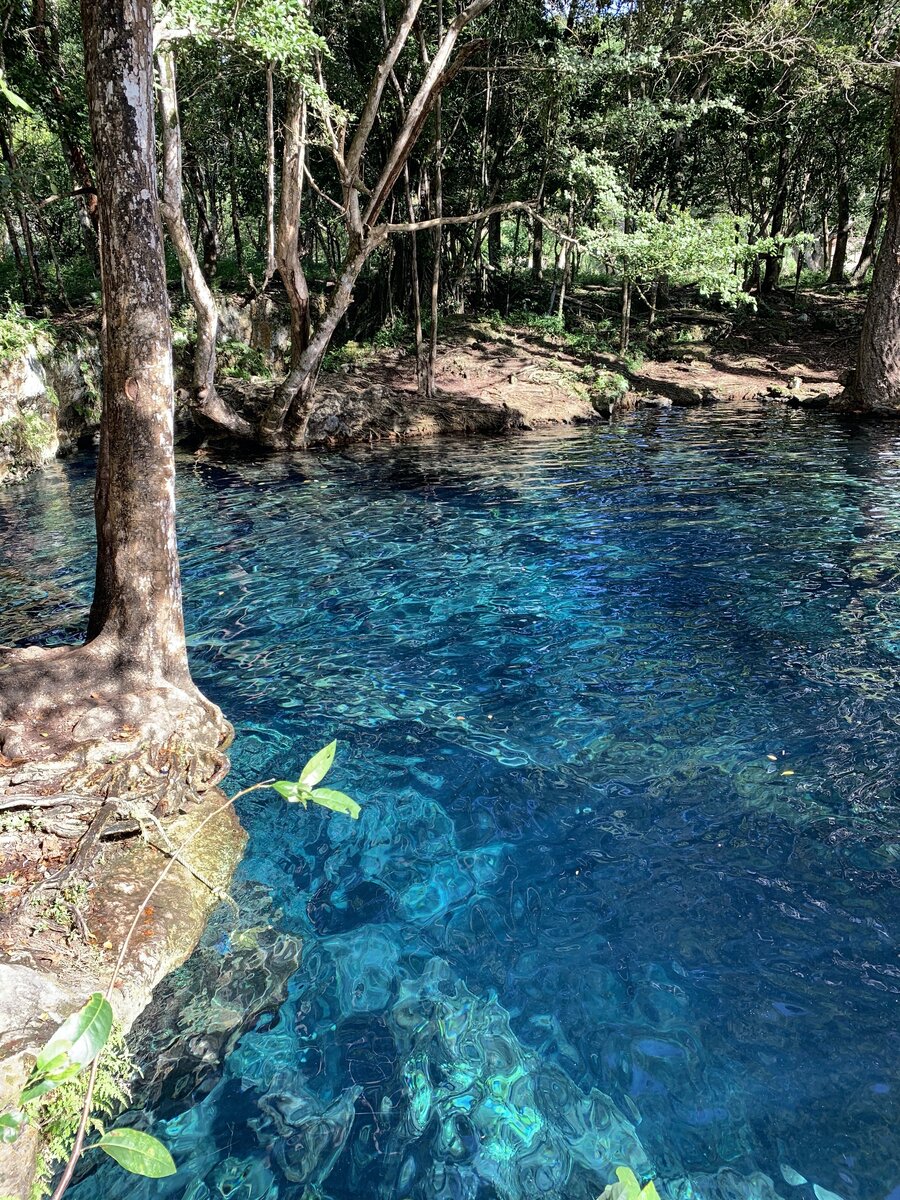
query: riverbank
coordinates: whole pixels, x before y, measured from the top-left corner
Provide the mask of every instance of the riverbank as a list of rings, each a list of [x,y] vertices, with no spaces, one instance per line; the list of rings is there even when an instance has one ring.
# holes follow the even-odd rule
[[[177,852],[177,860],[143,912],[110,998],[121,1035],[126,1033],[151,1000],[155,987],[190,956],[231,881],[247,837],[223,793],[214,786],[166,818],[165,805],[133,795],[44,794],[38,785],[19,786],[16,764],[3,759],[0,783],[0,1111],[14,1110],[38,1049],[67,1015],[80,1008],[91,993],[106,990],[118,954],[143,899]],[[55,1127],[61,1120],[58,1091],[51,1093],[49,1113],[44,1099],[16,1143],[0,1145],[0,1183],[3,1195],[25,1200],[42,1194],[53,1168],[51,1148],[67,1131]],[[132,1061],[126,1056],[110,1065],[112,1086],[127,1089]],[[84,1080],[67,1085],[76,1114]]]
[[[366,344],[350,340],[327,355],[308,429],[311,447],[446,435],[487,436],[602,420],[637,406],[696,406],[715,402],[761,398],[809,408],[838,408],[858,341],[864,298],[853,292],[812,290],[780,294],[738,319],[689,295],[637,327],[628,353],[611,350],[615,297],[609,288],[586,286],[572,296],[565,320],[525,309],[504,315],[446,317],[442,324],[433,398],[420,395],[410,331],[398,322]],[[99,362],[95,314],[89,312],[31,326],[20,321],[4,340],[5,365],[0,370],[0,482],[14,480],[96,437],[99,420]],[[222,296],[219,391],[234,407],[252,420],[284,370],[289,341],[288,317],[277,297]],[[189,390],[192,331],[190,316],[176,315],[175,364],[179,389],[178,426],[183,437],[209,436],[192,421]]]

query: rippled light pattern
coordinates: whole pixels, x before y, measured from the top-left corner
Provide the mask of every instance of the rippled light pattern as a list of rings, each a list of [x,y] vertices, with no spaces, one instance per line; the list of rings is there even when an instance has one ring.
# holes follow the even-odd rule
[[[303,938],[303,960],[281,1004],[236,1041],[220,1071],[149,1116],[182,1168],[174,1179],[141,1184],[105,1166],[77,1185],[78,1199],[164,1196],[195,1200],[592,1200],[624,1163],[671,1200],[813,1200],[812,1183],[850,1200],[896,1200],[900,1184],[898,992],[900,437],[895,429],[852,429],[793,413],[656,414],[595,431],[261,460],[183,459],[180,465],[180,534],[194,675],[238,725],[232,782],[295,774],[312,750],[339,737],[333,783],[364,803],[360,822],[283,804],[273,792],[250,795],[240,810],[251,837],[239,887],[268,890],[282,936]],[[89,467],[78,464],[3,492],[2,638],[74,640],[84,621],[91,576]]]

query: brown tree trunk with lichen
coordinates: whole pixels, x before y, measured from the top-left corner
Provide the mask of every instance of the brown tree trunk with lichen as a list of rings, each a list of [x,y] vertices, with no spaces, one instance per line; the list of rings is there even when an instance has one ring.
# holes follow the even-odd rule
[[[171,336],[156,181],[152,77],[152,0],[82,0],[86,71],[98,193],[103,304],[103,407],[95,499],[97,552],[95,588],[85,646],[14,652],[1,663],[0,748],[9,759],[90,761],[90,749],[116,738],[120,750],[176,741],[180,762],[206,754],[209,776],[218,770],[230,729],[218,709],[203,698],[191,680],[186,653],[175,523]]]
[[[890,143],[891,181],[887,215],[882,243],[876,259],[861,335],[856,369],[848,385],[846,400],[858,409],[894,416],[900,415],[900,68],[895,68],[893,75],[891,139]]]

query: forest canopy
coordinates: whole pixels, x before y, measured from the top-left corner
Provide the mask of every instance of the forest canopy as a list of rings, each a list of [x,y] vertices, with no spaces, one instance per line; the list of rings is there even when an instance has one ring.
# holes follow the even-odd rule
[[[661,288],[690,286],[728,306],[744,306],[811,271],[833,286],[864,285],[873,264],[888,202],[891,75],[897,53],[898,13],[894,0],[794,0],[602,3],[480,0],[454,9],[437,0],[336,4],[329,0],[173,0],[154,9],[163,216],[169,236],[169,283],[183,279],[199,317],[193,381],[201,412],[242,437],[251,427],[218,400],[215,383],[218,317],[212,290],[283,287],[292,313],[291,370],[262,417],[258,432],[264,441],[302,440],[311,394],[338,325],[370,335],[397,317],[415,327],[421,388],[433,390],[433,354],[425,353],[424,333],[443,310],[508,308],[528,286],[543,288],[543,306],[562,317],[573,277],[600,274],[622,282],[621,347],[628,346],[633,296],[654,310]],[[12,0],[3,17],[0,113],[5,241],[0,288],[31,312],[77,305],[98,296],[95,193],[90,158],[79,15],[73,0]]]

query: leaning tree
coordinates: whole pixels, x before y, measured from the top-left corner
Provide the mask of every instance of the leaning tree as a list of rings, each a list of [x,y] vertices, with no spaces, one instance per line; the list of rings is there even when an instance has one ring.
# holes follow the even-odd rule
[[[95,585],[85,644],[77,647],[33,648],[7,653],[0,662],[0,747],[5,768],[24,762],[56,763],[82,775],[107,769],[110,758],[137,764],[151,750],[163,775],[201,785],[224,766],[222,751],[232,732],[218,708],[205,699],[193,683],[187,661],[175,524],[173,388],[170,323],[157,192],[152,67],[152,0],[81,0],[87,84],[98,199],[102,286],[103,409],[95,495],[97,547]]]

